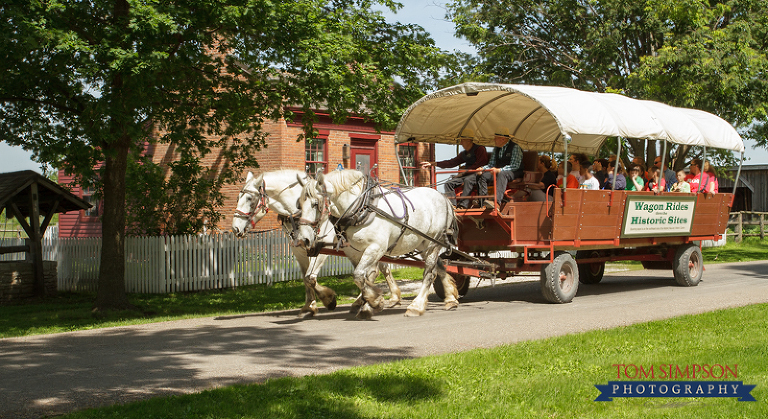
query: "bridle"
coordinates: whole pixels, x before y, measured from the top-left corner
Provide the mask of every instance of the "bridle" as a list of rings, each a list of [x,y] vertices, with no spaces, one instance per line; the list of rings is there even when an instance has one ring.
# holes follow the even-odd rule
[[[251,224],[251,228],[255,228],[255,223],[252,218],[261,210],[264,210],[265,214],[269,212],[269,208],[267,204],[267,196],[265,190],[265,185],[263,181],[261,185],[256,191],[252,190],[248,190],[244,187],[239,193],[243,195],[250,195],[258,203],[253,207],[252,207],[250,212],[243,212],[236,208],[234,216],[236,218],[244,219]]]
[[[330,201],[325,193],[320,193],[323,199],[322,208],[320,202],[313,200],[311,204],[314,209],[319,213],[314,222],[301,217],[298,215],[294,215],[287,217],[291,220],[294,230],[299,226],[304,225],[310,226],[313,230],[315,237],[320,237],[320,226],[330,212]]]

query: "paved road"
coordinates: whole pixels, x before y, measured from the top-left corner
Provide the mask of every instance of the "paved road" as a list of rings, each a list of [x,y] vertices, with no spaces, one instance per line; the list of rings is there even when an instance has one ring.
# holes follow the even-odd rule
[[[419,318],[404,318],[404,307],[384,311],[369,321],[355,321],[345,310],[330,312],[323,310],[316,319],[298,320],[293,312],[285,312],[188,320],[136,326],[0,340],[0,418],[33,418],[64,413],[72,410],[173,394],[189,393],[229,384],[259,382],[271,377],[327,372],[346,367],[471,349],[596,329],[608,328],[681,315],[764,302],[768,302],[768,262],[708,265],[702,284],[693,288],[676,287],[669,271],[637,271],[608,274],[600,285],[581,287],[573,303],[562,305],[547,304],[539,294],[538,283],[534,277],[520,278],[508,285],[473,289],[456,311],[444,312],[435,296],[431,296],[427,314]]]

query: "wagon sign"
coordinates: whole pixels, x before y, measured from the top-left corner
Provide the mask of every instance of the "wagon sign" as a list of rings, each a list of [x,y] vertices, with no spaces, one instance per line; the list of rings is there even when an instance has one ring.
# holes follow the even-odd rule
[[[667,195],[657,196],[647,196],[629,195],[626,202],[625,211],[621,233],[621,238],[633,237],[690,236],[696,203],[696,198],[692,196],[683,196],[679,197]]]

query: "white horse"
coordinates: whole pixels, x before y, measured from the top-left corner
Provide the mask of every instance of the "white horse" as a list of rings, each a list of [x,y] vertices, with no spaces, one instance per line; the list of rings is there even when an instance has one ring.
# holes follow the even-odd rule
[[[383,256],[398,256],[415,253],[420,254],[425,264],[423,280],[419,293],[407,309],[406,316],[424,315],[430,287],[436,276],[440,278],[445,289],[445,309],[452,309],[458,306],[458,294],[451,277],[446,272],[438,256],[454,244],[457,231],[456,216],[452,206],[442,194],[431,188],[415,188],[403,193],[398,190],[384,190],[358,170],[342,170],[329,173],[307,183],[301,198],[302,218],[311,223],[326,218],[332,219],[337,232],[344,236],[354,254],[348,254],[356,266],[354,273],[355,283],[361,288],[364,301],[357,316],[361,318],[371,318],[373,311],[381,308],[382,300],[380,292],[373,282],[376,277],[376,265]],[[320,236],[319,232],[308,225],[300,225],[298,236],[299,244],[308,248],[313,247]],[[388,217],[401,220],[401,224]]]
[[[304,183],[308,178],[306,173],[296,170],[280,170],[261,174],[256,178],[250,171],[239,195],[232,226],[233,232],[241,237],[271,210],[278,214],[285,232],[291,239],[291,249],[299,264],[304,275],[305,293],[305,303],[298,315],[306,313],[312,316],[318,313],[316,295],[330,311],[336,308],[336,293],[331,289],[317,283],[317,275],[328,256],[316,252],[324,245],[334,243],[335,236],[332,225],[328,222],[318,225],[320,238],[316,247],[310,250],[296,245],[295,232],[301,220],[296,216],[299,212],[298,200],[302,190],[301,179]],[[390,289],[391,297],[389,301],[390,306],[400,305],[401,293],[388,265],[383,263],[378,266],[384,274]]]

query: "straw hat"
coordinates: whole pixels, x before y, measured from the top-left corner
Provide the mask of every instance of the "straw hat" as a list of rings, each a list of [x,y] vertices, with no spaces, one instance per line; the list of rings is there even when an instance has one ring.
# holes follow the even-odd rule
[[[473,139],[475,138],[475,134],[473,130],[469,128],[464,128],[458,138],[459,140],[464,139]]]
[[[506,127],[501,127],[496,131],[495,136],[500,136],[504,137],[511,138],[510,132],[508,128]]]

